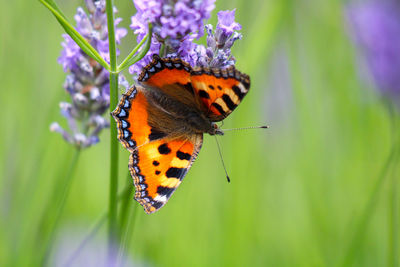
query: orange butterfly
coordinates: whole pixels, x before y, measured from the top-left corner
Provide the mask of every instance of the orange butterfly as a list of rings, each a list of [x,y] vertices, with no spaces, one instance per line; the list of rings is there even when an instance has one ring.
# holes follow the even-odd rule
[[[154,55],[151,63],[145,67],[139,77],[140,86],[133,86],[122,97],[119,104],[112,114],[117,123],[118,133],[118,139],[131,153],[129,161],[129,169],[134,181],[136,190],[135,198],[144,208],[147,213],[153,213],[162,207],[169,199],[181,182],[194,161],[202,145],[203,133],[207,133],[211,135],[222,135],[223,133],[215,123],[224,119],[238,106],[250,88],[250,76],[241,73],[232,66],[224,69],[192,67],[180,59],[164,58]]]

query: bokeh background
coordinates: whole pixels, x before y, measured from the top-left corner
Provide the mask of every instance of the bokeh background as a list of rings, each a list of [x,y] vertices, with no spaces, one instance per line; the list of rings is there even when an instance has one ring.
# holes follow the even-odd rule
[[[396,205],[399,200],[393,192],[399,165],[387,163],[393,146],[390,113],[359,60],[360,50],[353,42],[347,22],[345,9],[347,2],[336,0],[312,1],[301,0],[232,1],[217,0],[211,21],[215,25],[217,11],[236,8],[236,19],[242,26],[243,39],[235,44],[233,52],[237,59],[237,68],[251,76],[252,82],[251,90],[243,103],[224,123],[224,128],[260,125],[267,123],[271,129],[230,132],[220,139],[226,165],[232,181],[227,184],[214,139],[206,135],[202,151],[182,184],[167,205],[155,214],[147,215],[133,199],[132,188],[124,211],[126,226],[122,237],[123,255],[128,266],[395,266],[399,248],[393,246],[399,238],[396,228]],[[69,184],[66,178],[75,150],[58,135],[49,131],[49,124],[54,121],[65,122],[59,112],[59,102],[69,100],[63,88],[65,74],[57,61],[60,54],[63,31],[52,15],[37,1],[16,0],[12,1],[0,0],[0,98],[1,120],[0,143],[0,266],[41,266],[41,254],[48,245],[47,265],[52,266],[91,266],[92,259],[99,260],[107,253],[101,248],[106,239],[106,223],[103,219],[107,210],[109,185],[109,130],[102,131],[100,143],[82,152],[78,160],[76,168],[68,178],[71,187],[52,239],[47,243],[58,210],[49,206],[63,198],[60,192]],[[131,0],[117,0],[116,5],[127,29],[135,9]],[[120,190],[127,184],[128,152],[120,145]],[[77,7],[83,1],[56,1],[72,22]],[[127,55],[135,44],[135,37],[130,30],[120,47],[122,55]]]

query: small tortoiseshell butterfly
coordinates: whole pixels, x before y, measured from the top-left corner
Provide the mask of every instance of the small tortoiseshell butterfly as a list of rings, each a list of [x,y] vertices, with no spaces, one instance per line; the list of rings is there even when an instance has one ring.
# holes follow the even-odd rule
[[[249,76],[241,73],[232,66],[224,69],[192,67],[180,59],[164,58],[154,55],[151,63],[144,68],[138,79],[142,86],[133,86],[122,97],[119,104],[112,114],[117,123],[119,140],[131,153],[129,161],[129,168],[136,189],[135,198],[144,208],[147,213],[153,213],[162,207],[169,199],[181,182],[194,161],[202,145],[203,133],[214,135],[223,133],[215,123],[224,119],[238,106],[248,91],[250,86]]]

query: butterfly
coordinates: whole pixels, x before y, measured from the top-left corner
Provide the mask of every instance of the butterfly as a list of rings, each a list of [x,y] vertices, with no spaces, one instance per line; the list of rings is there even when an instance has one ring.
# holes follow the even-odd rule
[[[135,199],[143,206],[146,213],[152,213],[164,206],[181,182],[196,158],[202,146],[204,132],[213,135],[223,135],[223,131],[217,126],[216,122],[222,121],[240,104],[250,87],[250,80],[249,76],[238,71],[232,66],[224,69],[216,68],[193,67],[179,58],[161,58],[157,55],[153,55],[153,59],[142,71],[138,78],[140,85],[134,85],[123,95],[118,105],[112,114],[117,123],[118,138],[122,145],[130,151],[129,164],[129,169],[134,181],[135,189]]]

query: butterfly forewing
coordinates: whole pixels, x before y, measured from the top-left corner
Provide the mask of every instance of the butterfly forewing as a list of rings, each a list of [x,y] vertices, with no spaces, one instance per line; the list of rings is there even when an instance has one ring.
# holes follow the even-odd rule
[[[195,91],[200,98],[207,109],[207,116],[213,121],[220,121],[227,117],[241,102],[246,94],[247,94],[250,87],[250,80],[248,76],[239,72],[233,66],[226,69],[219,69],[197,68],[194,69],[191,76],[191,83]]]
[[[180,59],[172,59],[170,58],[162,59],[155,55],[152,62],[145,67],[138,80],[147,85],[160,88],[166,93],[181,100],[188,96],[192,97],[192,103],[205,112],[208,117],[213,121],[220,121],[227,117],[240,104],[250,87],[250,80],[249,76],[238,71],[232,66],[224,69],[212,68],[202,68],[200,67],[192,68],[185,62]]]

